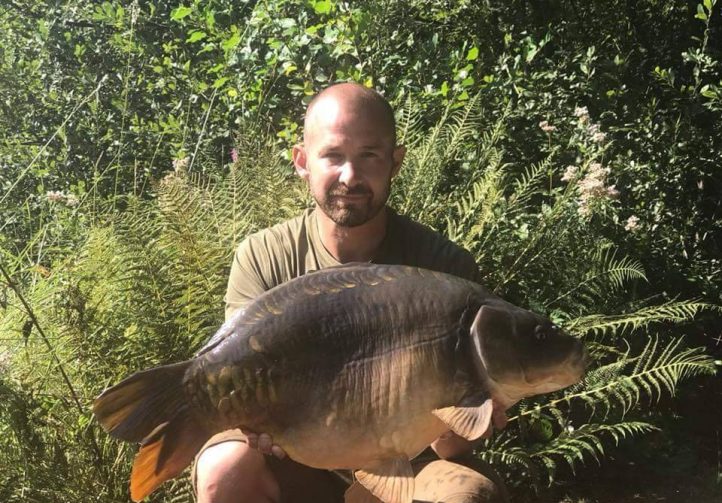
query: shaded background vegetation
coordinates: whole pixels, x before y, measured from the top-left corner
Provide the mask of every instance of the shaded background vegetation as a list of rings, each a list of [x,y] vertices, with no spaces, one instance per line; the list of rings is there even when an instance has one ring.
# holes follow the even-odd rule
[[[350,2],[303,0],[162,2],[0,1],[0,261],[10,277],[0,279],[0,501],[123,501],[132,448],[112,442],[93,424],[88,405],[104,386],[137,369],[190,356],[222,320],[222,297],[233,246],[247,233],[297,213],[309,200],[291,174],[287,148],[299,138],[304,105],[315,92],[334,81],[353,80],[380,89],[398,108],[399,134],[411,151],[393,196],[394,206],[449,235],[475,253],[490,287],[514,302],[544,312],[587,340],[597,357],[595,371],[580,388],[520,407],[518,421],[484,449],[522,497],[531,497],[529,480],[549,498],[575,485],[567,466],[613,455],[622,460],[655,458],[702,477],[703,496],[720,493],[719,408],[704,415],[691,404],[721,396],[717,367],[722,329],[715,305],[722,302],[720,266],[722,94],[720,6],[712,1],[499,2],[410,0]],[[155,498],[159,501],[187,500],[189,487],[182,481]],[[640,436],[615,452],[614,438]],[[678,386],[678,378],[708,375]],[[679,406],[689,414],[674,420]],[[598,474],[591,462],[583,473]]]

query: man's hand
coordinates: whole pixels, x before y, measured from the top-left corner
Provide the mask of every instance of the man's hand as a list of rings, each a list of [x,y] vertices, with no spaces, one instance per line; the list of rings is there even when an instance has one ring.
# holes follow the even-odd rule
[[[287,454],[283,448],[278,445],[274,444],[271,435],[264,433],[259,434],[248,430],[241,429],[246,437],[248,446],[254,449],[258,449],[262,453],[268,455],[272,455],[280,459],[285,458]]]

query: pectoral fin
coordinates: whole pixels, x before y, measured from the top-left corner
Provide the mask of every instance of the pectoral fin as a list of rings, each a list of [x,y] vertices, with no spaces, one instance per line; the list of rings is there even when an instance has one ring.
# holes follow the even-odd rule
[[[373,468],[364,470],[356,470],[355,475],[358,482],[375,496],[386,503],[412,503],[414,488],[414,474],[410,463],[407,458],[397,458],[386,460]]]
[[[433,410],[432,413],[448,425],[453,432],[466,439],[472,441],[481,437],[487,430],[490,426],[493,410],[493,404],[491,399],[486,399],[481,405],[465,406],[452,406]]]

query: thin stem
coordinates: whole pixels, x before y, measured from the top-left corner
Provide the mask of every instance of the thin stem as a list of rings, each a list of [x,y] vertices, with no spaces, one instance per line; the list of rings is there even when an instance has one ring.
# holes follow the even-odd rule
[[[26,313],[37,330],[41,338],[48,348],[53,360],[55,361],[64,381],[70,392],[72,398],[80,414],[85,415],[86,411],[83,407],[77,394],[65,370],[61,361],[57,355],[53,346],[50,342],[38,320],[33,310],[22,293],[18,284],[12,278],[3,265],[0,262],[0,272],[5,279],[8,285],[14,292],[22,304]],[[98,462],[99,466],[102,466],[102,454],[91,429],[89,435],[90,441]]]

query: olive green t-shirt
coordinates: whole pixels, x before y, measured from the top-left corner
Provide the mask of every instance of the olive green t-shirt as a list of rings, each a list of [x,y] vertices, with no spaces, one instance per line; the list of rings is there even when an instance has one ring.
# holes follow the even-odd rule
[[[237,248],[232,265],[226,295],[226,318],[262,293],[280,284],[310,272],[334,266],[341,265],[322,244],[318,230],[316,209],[308,209],[300,216],[255,233],[244,239]],[[371,262],[381,264],[397,264],[413,266],[448,273],[478,282],[480,278],[478,267],[470,253],[431,229],[387,208],[389,218],[385,237]]]

